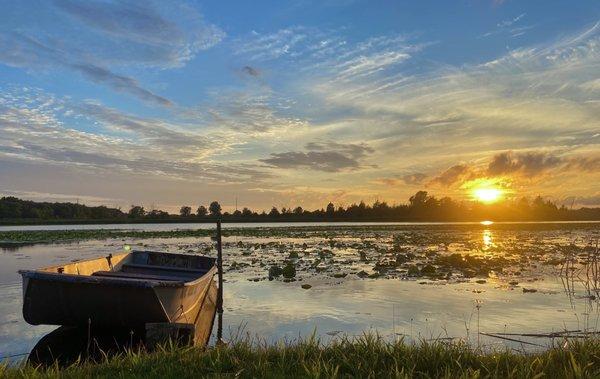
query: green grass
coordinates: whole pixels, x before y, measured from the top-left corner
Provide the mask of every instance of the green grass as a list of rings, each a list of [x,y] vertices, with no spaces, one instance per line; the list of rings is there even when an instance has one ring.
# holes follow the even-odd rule
[[[356,339],[344,339],[324,345],[313,339],[287,344],[259,344],[243,341],[205,351],[194,348],[166,348],[154,353],[127,353],[98,363],[80,362],[66,368],[51,367],[44,369],[25,364],[16,367],[0,366],[0,377],[11,378],[69,378],[73,377],[140,378],[254,377],[267,378],[281,377],[318,378],[341,377],[382,378],[392,377],[443,378],[554,378],[558,377],[577,378],[600,377],[600,340],[569,341],[568,347],[557,347],[537,354],[525,354],[507,351],[497,352],[484,352],[473,349],[463,344],[423,343],[411,346],[402,342],[390,343],[370,334]]]

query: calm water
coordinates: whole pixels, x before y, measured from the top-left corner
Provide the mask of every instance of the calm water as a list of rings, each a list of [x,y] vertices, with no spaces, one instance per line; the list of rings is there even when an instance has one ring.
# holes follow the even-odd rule
[[[234,334],[245,333],[269,340],[290,339],[317,333],[324,341],[342,335],[355,335],[369,330],[376,331],[387,338],[404,338],[408,340],[444,338],[465,340],[485,346],[509,346],[516,349],[537,349],[552,343],[551,339],[518,337],[524,344],[484,336],[478,333],[544,333],[568,330],[597,331],[599,326],[598,297],[593,295],[597,285],[586,279],[583,257],[589,255],[599,232],[599,224],[574,225],[566,224],[549,228],[531,228],[464,225],[454,228],[446,225],[371,224],[363,229],[344,231],[343,224],[336,224],[331,234],[310,231],[311,224],[275,224],[293,231],[295,226],[305,226],[303,233],[268,237],[238,236],[225,238],[225,331]],[[0,250],[0,356],[25,353],[46,333],[56,328],[51,326],[30,326],[22,320],[21,280],[16,270],[35,268],[115,253],[125,246],[175,252],[215,254],[209,238],[160,239],[83,241],[76,243],[27,246]],[[271,265],[281,265],[290,260],[297,264],[296,281],[268,280],[268,270]],[[210,224],[136,224],[99,226],[103,228],[162,230],[198,227],[209,228]],[[457,254],[476,258],[478,272],[472,275],[468,269],[447,269],[444,258]],[[435,277],[408,274],[418,266],[423,274],[430,263],[438,269]],[[577,265],[565,275],[564,255],[574,258]],[[91,225],[35,227],[36,228],[99,228]],[[301,284],[309,284],[311,289],[302,289]],[[232,224],[236,227],[256,225]]]
[[[134,230],[157,231],[212,229],[215,227],[215,223],[152,223],[150,224],[82,224],[60,225],[28,225],[0,226],[0,231],[24,231],[47,230],[105,230],[109,229],[114,230]],[[300,227],[323,226],[352,226],[371,225],[369,226],[388,225],[408,226],[417,225],[477,225],[481,222],[372,222],[368,223],[358,222],[297,222],[293,223],[275,222],[260,222],[256,223],[223,223],[223,228],[255,228],[260,227],[277,228]],[[523,224],[570,224],[595,223],[600,224],[600,221],[571,221],[561,222],[550,221],[548,222],[503,222],[495,223],[500,225]]]

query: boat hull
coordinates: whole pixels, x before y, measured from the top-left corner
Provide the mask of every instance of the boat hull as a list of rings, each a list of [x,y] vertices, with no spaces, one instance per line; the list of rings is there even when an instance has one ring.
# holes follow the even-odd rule
[[[209,289],[213,286],[216,267],[209,268],[205,274],[192,281],[180,280],[147,280],[87,275],[79,275],[65,271],[81,270],[89,262],[81,262],[80,267],[61,267],[59,272],[45,271],[20,271],[23,278],[23,315],[25,320],[32,325],[46,324],[51,325],[76,326],[89,325],[96,327],[125,327],[138,328],[147,323],[186,323],[195,324],[200,316],[202,308],[209,293]],[[93,261],[96,266],[106,259]]]

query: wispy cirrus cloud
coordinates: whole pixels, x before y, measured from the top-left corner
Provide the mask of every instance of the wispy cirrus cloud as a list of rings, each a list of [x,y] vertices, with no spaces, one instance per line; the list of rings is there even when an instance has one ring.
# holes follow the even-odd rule
[[[567,173],[577,160],[561,160],[568,155],[587,157],[579,160],[593,167],[595,160],[586,152],[599,143],[597,116],[600,110],[593,100],[595,73],[600,64],[597,53],[598,27],[592,26],[579,34],[542,45],[512,51],[488,63],[458,67],[426,65],[427,70],[415,71],[415,66],[421,66],[420,52],[432,44],[415,42],[405,36],[383,36],[352,43],[332,32],[322,39],[336,43],[313,44],[310,35],[294,39],[292,31],[272,34],[284,41],[293,41],[283,55],[246,55],[250,59],[261,60],[264,65],[276,60],[278,69],[295,73],[294,83],[299,84],[301,93],[311,95],[310,102],[317,105],[312,113],[328,114],[318,129],[349,141],[361,138],[376,150],[368,158],[378,167],[362,166],[373,185],[386,184],[390,189],[419,183],[437,188],[448,188],[480,176],[491,176],[487,167],[496,153],[513,149],[519,152],[507,153],[519,168],[510,175],[526,180],[542,176],[536,174],[536,159],[540,159],[539,151],[558,152],[561,162],[554,168],[551,156],[543,157],[537,164],[548,168],[548,172]],[[290,149],[285,152],[276,152],[260,161],[281,169],[295,170],[299,168],[316,167],[328,158],[317,155],[318,151]],[[501,26],[516,28],[525,16],[519,16]],[[405,178],[396,172],[420,172],[419,177]],[[351,167],[357,163],[339,158],[340,166]],[[592,171],[576,169],[585,175],[593,175]],[[337,168],[325,166],[331,172],[344,171]],[[261,38],[250,41],[254,43],[265,42]],[[457,163],[448,167],[449,160]],[[313,139],[319,135],[309,134]]]
[[[54,5],[73,20],[88,29],[86,37],[95,37],[100,46],[94,46],[94,49],[100,48],[99,57],[107,62],[129,65],[133,62],[166,68],[182,66],[199,52],[217,44],[225,37],[225,33],[218,27],[206,22],[198,11],[184,2],[172,2],[166,3],[151,1],[141,4],[134,1],[101,1],[55,0]],[[90,47],[76,45],[88,54],[92,52]]]
[[[95,102],[80,103],[56,97],[37,90],[30,90],[0,97],[0,158],[36,162],[47,164],[80,166],[106,172],[116,171],[155,175],[193,181],[211,180],[215,183],[259,182],[269,177],[268,173],[255,164],[244,162],[220,162],[211,158],[215,152],[221,154],[237,142],[223,136],[187,130],[188,125],[174,124],[160,119],[142,118],[118,111]],[[84,124],[83,120],[88,120],[102,127],[93,132],[75,129],[73,125]]]
[[[281,134],[295,130],[301,130],[307,127],[308,123],[303,117],[295,117],[286,112],[290,107],[291,100],[287,99],[281,94],[276,94],[268,87],[260,86],[256,88],[246,88],[236,91],[223,90],[211,94],[210,100],[195,107],[185,109],[181,115],[193,122],[200,123],[206,127],[218,130],[241,133],[253,138],[260,135]]]
[[[148,2],[142,6],[134,2],[56,0],[52,2],[45,2],[28,17],[23,16],[23,3],[13,3],[5,9],[3,25],[0,29],[0,63],[33,71],[70,70],[78,73],[90,81],[136,97],[142,100],[164,106],[172,106],[172,101],[161,96],[146,88],[131,76],[116,73],[112,67],[134,68],[140,66],[167,68],[182,66],[199,52],[216,44],[224,37],[224,33],[215,26],[205,23],[201,15],[184,3],[176,3],[166,7],[159,3]],[[32,15],[36,23],[31,23]]]
[[[366,77],[403,62],[410,58],[412,53],[418,52],[430,43],[411,43],[408,37],[403,35],[387,35],[368,38],[362,41],[354,42],[348,40],[334,30],[325,30],[296,26],[265,34],[254,32],[249,36],[238,39],[234,42],[234,50],[236,54],[254,61],[261,61],[286,60],[291,59],[299,65],[302,72],[323,77],[324,74],[335,74],[337,80]]]
[[[143,100],[166,106],[172,105],[171,101],[144,88],[133,78],[117,74],[107,69],[88,62],[77,61],[71,58],[69,54],[57,47],[49,46],[31,37],[14,32],[4,33],[0,32],[0,61],[11,66],[25,68],[33,70],[48,70],[58,67],[72,70],[81,74],[93,82],[110,87],[114,90],[131,94]]]
[[[512,18],[508,19],[502,21],[497,24],[495,29],[484,34],[479,37],[483,38],[506,34],[513,38],[518,37],[524,35],[528,31],[534,28],[536,25],[524,25],[523,21],[527,15],[526,13],[522,13]]]

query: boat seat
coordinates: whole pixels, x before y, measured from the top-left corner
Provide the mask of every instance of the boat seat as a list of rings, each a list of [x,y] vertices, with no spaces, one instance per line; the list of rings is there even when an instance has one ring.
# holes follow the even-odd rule
[[[164,266],[140,264],[127,263],[122,265],[121,271],[128,273],[136,273],[152,275],[167,276],[174,276],[182,278],[191,279],[199,278],[209,270],[202,269],[180,268],[181,267]]]
[[[120,278],[142,280],[170,281],[178,281],[180,282],[185,281],[186,278],[175,276],[157,275],[137,273],[126,272],[118,271],[97,271],[92,274],[93,276]]]
[[[149,264],[126,263],[122,266],[127,267],[139,268],[154,269],[170,271],[177,271],[186,272],[199,273],[203,274],[207,272],[207,269],[195,268],[176,267],[172,266],[149,265]]]

